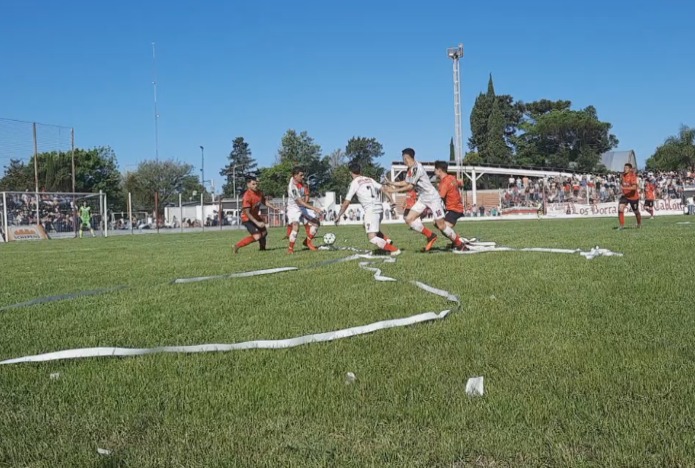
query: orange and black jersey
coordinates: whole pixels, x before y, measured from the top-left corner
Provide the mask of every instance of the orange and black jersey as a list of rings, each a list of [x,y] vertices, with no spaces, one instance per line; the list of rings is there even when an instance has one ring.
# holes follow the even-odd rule
[[[639,189],[632,189],[631,186],[637,186],[638,182],[636,174],[631,172],[627,174],[622,174],[621,179],[621,186],[623,194],[628,200],[638,200],[640,195],[639,194]]]
[[[251,221],[246,210],[248,209],[251,215],[257,220],[261,220],[260,211],[261,206],[265,205],[266,202],[264,194],[260,191],[256,192],[247,189],[242,198],[242,213],[241,218],[242,222],[246,222]]]
[[[645,199],[648,200],[652,200],[652,201],[656,199],[656,186],[657,185],[652,182],[647,182],[645,185]]]
[[[443,199],[446,211],[453,211],[463,213],[464,209],[460,191],[459,190],[460,184],[454,175],[445,175],[440,181],[438,189],[440,197]]]

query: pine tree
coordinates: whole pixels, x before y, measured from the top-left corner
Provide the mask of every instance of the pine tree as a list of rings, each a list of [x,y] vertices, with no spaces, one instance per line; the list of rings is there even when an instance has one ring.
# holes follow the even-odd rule
[[[233,140],[232,149],[228,157],[229,163],[220,171],[220,175],[226,177],[227,182],[223,186],[223,191],[226,196],[235,196],[234,191],[235,187],[238,193],[245,188],[245,180],[247,176],[256,175],[256,169],[257,165],[255,161],[251,156],[251,151],[248,144],[243,137],[238,137]]]
[[[474,106],[472,110],[470,119],[471,129],[471,136],[469,139],[469,146],[470,150],[477,151],[483,158],[486,151],[486,146],[488,139],[487,135],[488,131],[488,123],[492,110],[493,105],[495,101],[495,93],[492,75],[489,76],[488,89],[486,94],[480,93],[476,99]]]
[[[455,146],[453,140],[453,136],[450,141],[450,148],[449,146],[450,152],[450,162],[454,163],[456,161],[456,157]]]
[[[509,164],[511,157],[511,149],[506,145],[505,136],[505,120],[499,103],[496,99],[493,104],[491,113],[488,120],[487,131],[487,141],[485,147],[484,160],[489,163],[496,164]]]

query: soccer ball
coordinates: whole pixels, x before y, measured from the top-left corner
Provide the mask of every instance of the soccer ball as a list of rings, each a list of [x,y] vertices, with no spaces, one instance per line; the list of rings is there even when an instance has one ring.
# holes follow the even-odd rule
[[[336,238],[335,234],[331,233],[327,233],[323,236],[323,240],[324,244],[329,245],[335,244]]]

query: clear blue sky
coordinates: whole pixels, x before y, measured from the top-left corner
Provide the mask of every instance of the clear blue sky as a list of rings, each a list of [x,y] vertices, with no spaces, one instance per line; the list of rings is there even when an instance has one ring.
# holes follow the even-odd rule
[[[155,157],[152,42],[156,43],[157,58],[160,158],[174,158],[200,167],[200,145],[204,145],[206,178],[214,177],[219,190],[222,178],[218,175],[236,136],[244,136],[260,166],[272,165],[285,130],[307,131],[326,153],[345,146],[351,136],[376,137],[384,146],[383,166],[400,157],[401,148],[412,145],[422,159],[447,158],[454,127],[452,65],[445,50],[462,42],[466,52],[461,64],[464,141],[470,136],[469,114],[476,95],[486,89],[488,74],[492,72],[497,92],[525,102],[543,98],[572,100],[574,110],[594,104],[601,119],[611,122],[622,149],[635,149],[640,166],[669,135],[676,134],[681,124],[695,125],[695,44],[692,25],[695,3],[686,0],[617,2],[609,1],[560,2],[547,0],[470,2],[464,1],[237,1],[73,1],[3,0],[0,5],[0,117],[74,126],[78,147],[111,146],[116,152],[121,169],[134,169],[139,161]]]

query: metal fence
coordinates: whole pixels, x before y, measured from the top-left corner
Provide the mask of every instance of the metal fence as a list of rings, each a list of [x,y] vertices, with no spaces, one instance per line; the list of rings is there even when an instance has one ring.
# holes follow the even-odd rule
[[[37,192],[50,190],[75,192],[74,129],[70,127],[9,119],[0,118],[0,166],[8,166],[14,161],[26,167],[33,175],[33,179],[20,181],[24,186],[7,186],[3,188],[10,190],[32,190]]]

